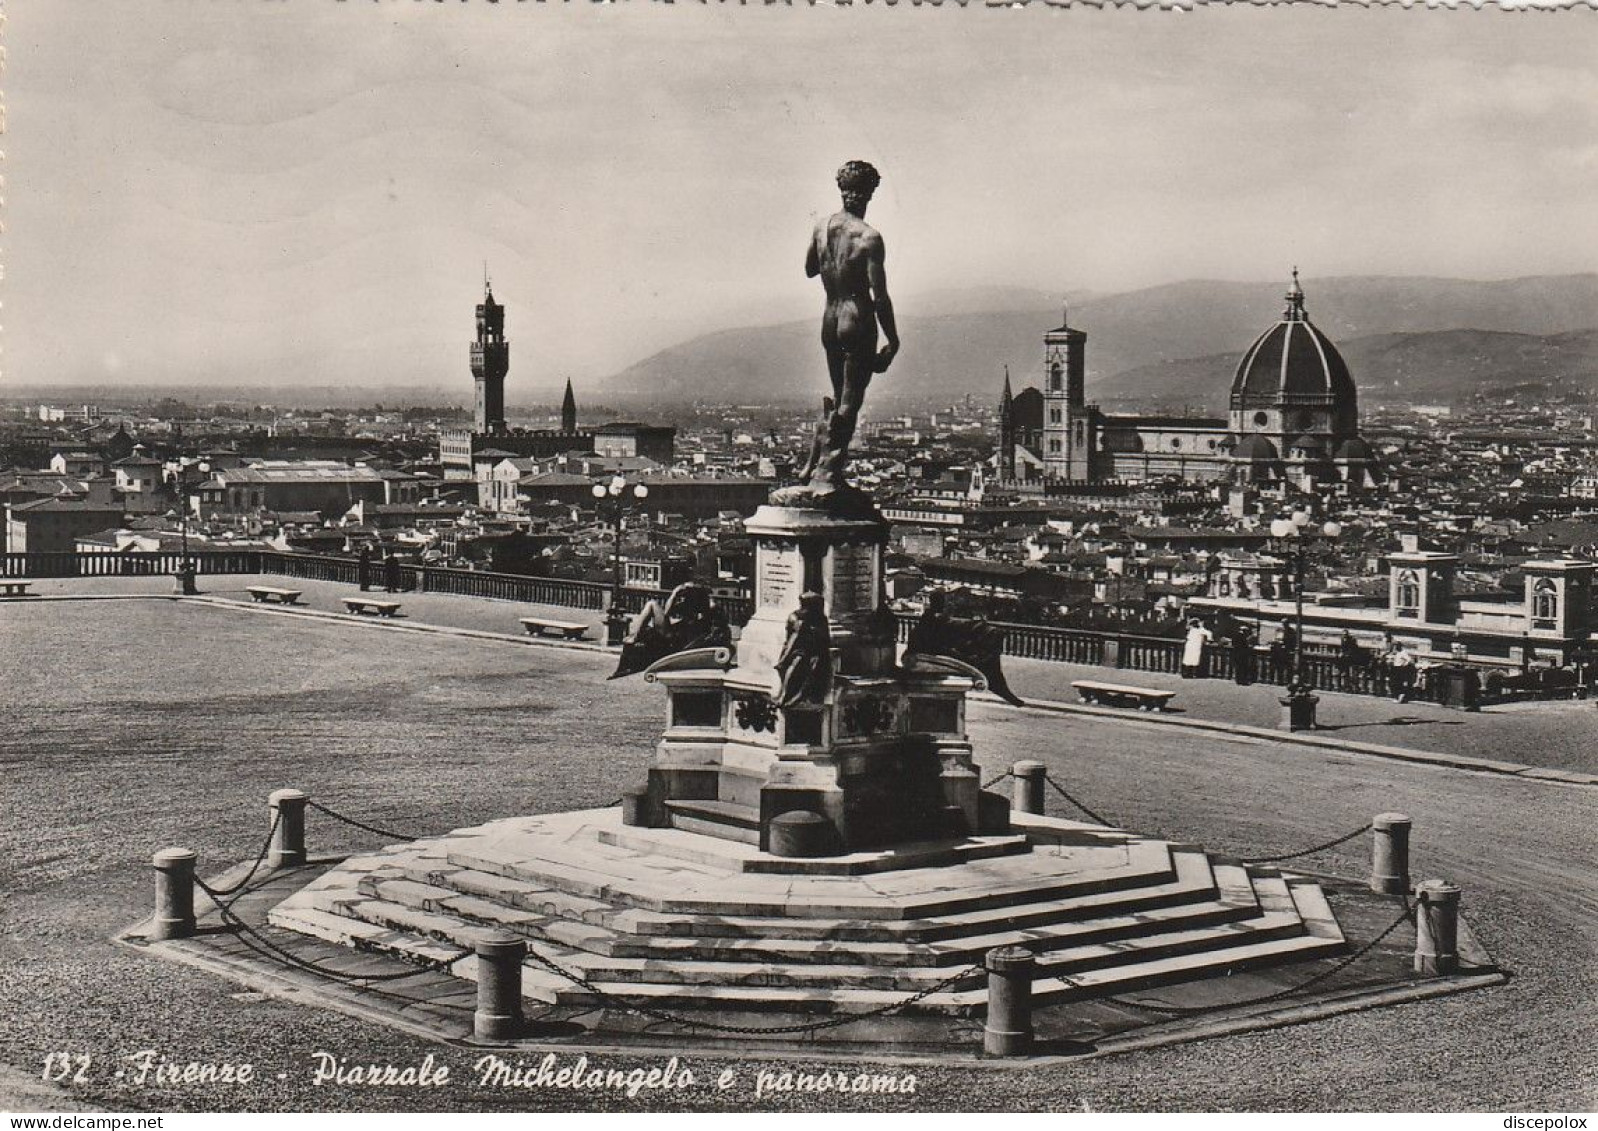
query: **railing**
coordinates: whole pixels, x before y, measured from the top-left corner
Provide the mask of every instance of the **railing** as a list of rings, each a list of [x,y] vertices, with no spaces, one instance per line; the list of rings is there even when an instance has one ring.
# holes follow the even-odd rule
[[[990,622],[1004,632],[1004,655],[1013,657],[1150,672],[1173,674],[1180,672],[1184,640],[1053,626],[1031,626],[1000,622]],[[1389,696],[1395,692],[1387,668],[1371,663],[1346,665],[1335,652],[1306,652],[1302,659],[1303,680],[1310,688],[1375,696]],[[1294,681],[1292,656],[1276,656],[1262,649],[1248,654],[1252,669],[1250,682],[1285,687]],[[1235,654],[1226,646],[1207,647],[1199,675],[1204,678],[1236,679]],[[1439,681],[1418,680],[1410,692],[1411,699],[1433,701],[1441,697]],[[906,644],[918,617],[912,613],[898,616],[898,641]],[[1484,701],[1494,701],[1492,696],[1484,695]]]
[[[9,553],[0,556],[0,576],[8,578],[58,578],[171,575],[180,568],[185,556],[177,551],[123,551],[119,552],[77,552]],[[261,572],[261,551],[218,551],[194,551],[187,556],[200,574],[240,574]]]
[[[1004,634],[1005,656],[1173,674],[1180,670],[1184,640],[1076,628],[993,622]],[[607,609],[611,587],[602,583],[408,564],[398,566],[400,590],[459,595],[590,610]],[[175,551],[133,552],[0,554],[0,578],[54,578],[171,575],[180,567],[184,555]],[[359,561],[352,557],[269,551],[203,551],[189,554],[199,574],[268,574],[353,585],[359,582]],[[1306,650],[1302,658],[1304,682],[1312,688],[1378,696],[1393,694],[1390,671],[1376,663],[1345,664],[1335,652]],[[1258,649],[1252,653],[1253,682],[1284,686],[1293,681],[1293,659]],[[1236,656],[1228,647],[1208,647],[1200,676],[1234,680]],[[621,589],[616,605],[627,614],[638,614],[648,600],[669,597],[666,591]],[[754,604],[749,599],[719,598],[718,603],[734,626],[747,622]],[[1511,685],[1495,695],[1484,689],[1483,701],[1536,696],[1541,692]],[[1441,695],[1440,681],[1418,681],[1410,697],[1435,701]],[[906,643],[918,617],[905,613],[898,616],[898,641]],[[368,583],[377,588],[385,584],[383,561],[369,563]]]

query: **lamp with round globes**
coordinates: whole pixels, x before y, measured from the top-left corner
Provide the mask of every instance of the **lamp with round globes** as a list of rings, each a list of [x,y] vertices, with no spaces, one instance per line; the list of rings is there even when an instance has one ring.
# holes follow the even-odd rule
[[[596,500],[596,509],[608,500],[613,504],[614,537],[612,581],[609,604],[605,619],[607,645],[618,646],[623,642],[628,626],[628,617],[620,606],[622,564],[621,559],[624,516],[629,506],[642,502],[649,494],[648,486],[640,482],[629,485],[624,476],[616,474],[607,481],[595,481],[590,492]]]
[[[1304,629],[1303,595],[1305,564],[1305,546],[1301,540],[1311,524],[1312,516],[1308,509],[1300,507],[1270,523],[1270,534],[1281,544],[1276,551],[1291,565],[1295,603],[1295,633],[1292,660],[1292,670],[1286,697],[1281,701],[1287,709],[1285,722],[1289,730],[1316,729],[1315,710],[1318,700],[1305,683],[1303,661]],[[1328,519],[1320,528],[1320,533],[1329,539],[1341,536],[1342,526]]]

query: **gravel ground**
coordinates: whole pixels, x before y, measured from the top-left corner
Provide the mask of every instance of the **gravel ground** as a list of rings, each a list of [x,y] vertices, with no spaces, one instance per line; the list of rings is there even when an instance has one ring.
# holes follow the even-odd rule
[[[64,1098],[121,1110],[743,1110],[908,1110],[955,1107],[1000,1110],[1587,1110],[1598,1104],[1598,859],[1590,791],[1226,736],[1190,734],[1138,721],[1035,714],[975,703],[970,724],[985,769],[1036,756],[1086,802],[1129,826],[1244,854],[1287,850],[1343,832],[1392,807],[1415,816],[1417,872],[1458,879],[1473,928],[1514,978],[1504,987],[1269,1032],[1047,1068],[914,1067],[915,1095],[753,1094],[754,1063],[730,1061],[738,1080],[726,1093],[713,1086],[724,1061],[685,1053],[699,1083],[681,1092],[512,1091],[312,1086],[309,1059],[319,1049],[360,1062],[416,1063],[430,1051],[463,1077],[474,1056],[311,1007],[260,999],[219,978],[112,946],[106,938],[149,912],[149,853],[168,844],[190,844],[213,870],[254,854],[265,826],[264,795],[291,784],[379,825],[432,832],[501,814],[608,804],[645,766],[663,715],[660,691],[637,680],[606,684],[604,656],[157,602],[0,604],[0,748],[6,813],[26,815],[0,824],[0,995],[9,1013],[0,1044],[0,1107],[42,1104],[6,1081],[37,1074],[48,1052],[90,1056],[92,1066]],[[134,1085],[113,1075],[143,1048],[174,1061],[251,1061],[259,1077],[252,1085]],[[313,825],[315,848],[343,852],[371,843],[351,829]],[[1366,866],[1358,843],[1316,859],[1322,870],[1356,876]],[[605,1068],[658,1064],[658,1060],[594,1057]]]

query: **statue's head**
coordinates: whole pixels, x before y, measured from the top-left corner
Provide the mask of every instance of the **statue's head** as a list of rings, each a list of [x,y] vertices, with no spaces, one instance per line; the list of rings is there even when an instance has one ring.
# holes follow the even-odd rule
[[[836,178],[845,207],[851,210],[863,209],[872,197],[881,180],[878,170],[867,161],[851,160],[840,167]]]

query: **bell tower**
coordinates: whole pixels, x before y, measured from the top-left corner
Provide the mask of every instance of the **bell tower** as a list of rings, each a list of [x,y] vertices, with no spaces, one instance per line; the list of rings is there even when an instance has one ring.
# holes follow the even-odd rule
[[[504,380],[508,370],[508,343],[504,335],[504,307],[494,300],[490,284],[485,277],[485,300],[476,307],[476,339],[471,346],[471,365],[476,387],[475,412],[475,429],[478,433],[501,434],[506,431],[504,407]]]
[[[1069,327],[1067,310],[1062,316],[1062,326],[1045,334],[1043,456],[1046,478],[1087,482],[1092,476],[1093,408],[1085,403],[1085,331]]]

